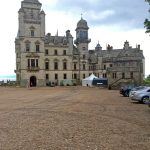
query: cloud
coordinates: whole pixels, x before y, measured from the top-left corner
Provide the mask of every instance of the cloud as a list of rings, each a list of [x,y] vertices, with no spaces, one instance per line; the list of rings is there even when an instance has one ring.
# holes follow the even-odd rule
[[[88,20],[88,22],[94,26],[101,25],[110,25],[117,24],[121,26],[125,29],[130,28],[143,28],[143,23],[148,14],[148,5],[144,1],[138,0],[128,0],[108,0],[110,1],[102,0],[78,0],[74,1],[68,0],[60,0],[62,1],[55,0],[55,3],[53,3],[52,9],[54,9],[58,11],[67,11],[73,15],[74,16],[80,16],[81,13],[83,13],[83,17]]]

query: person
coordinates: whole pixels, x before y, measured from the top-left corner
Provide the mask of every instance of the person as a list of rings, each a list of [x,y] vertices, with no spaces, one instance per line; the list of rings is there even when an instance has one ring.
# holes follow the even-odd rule
[[[110,86],[109,84],[108,89],[111,90],[111,85]]]
[[[30,88],[30,84],[29,80],[27,80],[27,84],[26,87],[29,88]]]

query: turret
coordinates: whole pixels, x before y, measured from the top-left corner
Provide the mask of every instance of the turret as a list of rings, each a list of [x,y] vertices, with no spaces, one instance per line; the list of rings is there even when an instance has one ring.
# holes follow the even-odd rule
[[[45,12],[43,10],[40,12],[41,24],[41,37],[44,37],[45,35]]]
[[[102,50],[102,48],[100,44],[99,45],[99,41],[95,48],[96,51]]]
[[[132,48],[133,47],[129,46],[129,42],[127,40],[124,42],[124,46],[123,49],[127,50]]]
[[[77,27],[75,31],[76,31],[76,40],[74,42],[77,46],[77,47],[81,54],[82,52],[83,54],[87,52],[88,50],[88,45],[91,41],[91,39],[88,39],[88,30],[89,28],[87,24],[87,21],[85,20],[81,17],[81,20],[77,23]]]
[[[75,44],[84,43],[90,43],[91,41],[92,40],[88,39],[88,30],[89,28],[87,24],[87,21],[82,18],[81,19],[77,24],[76,33],[76,37]]]
[[[24,12],[23,8],[20,8],[18,12],[18,23],[19,21],[18,29],[18,33],[17,37],[20,37],[24,35]]]

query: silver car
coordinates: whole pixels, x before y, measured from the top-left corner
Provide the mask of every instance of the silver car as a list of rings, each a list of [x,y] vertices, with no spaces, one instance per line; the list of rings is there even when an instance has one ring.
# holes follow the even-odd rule
[[[130,96],[131,100],[138,101],[142,103],[147,103],[148,100],[149,102],[150,96],[150,87],[147,87],[141,90],[139,90],[135,92],[131,95]]]
[[[143,89],[147,88],[147,86],[138,86],[134,88],[130,91],[129,95],[130,99],[135,93],[140,91],[141,90],[145,90]]]

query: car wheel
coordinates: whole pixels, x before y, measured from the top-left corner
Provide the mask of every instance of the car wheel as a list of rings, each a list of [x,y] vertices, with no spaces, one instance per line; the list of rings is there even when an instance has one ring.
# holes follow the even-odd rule
[[[146,96],[142,98],[142,102],[144,103],[148,103],[150,101],[148,96]]]

